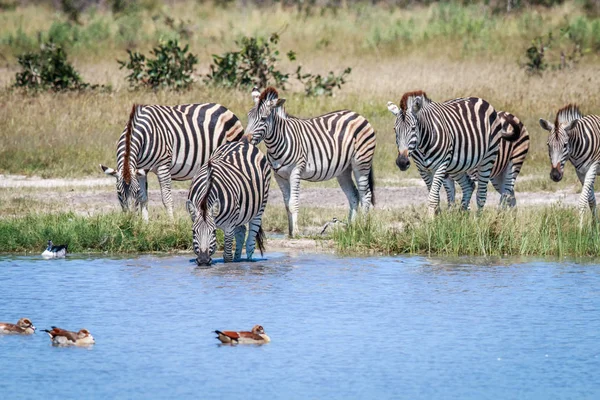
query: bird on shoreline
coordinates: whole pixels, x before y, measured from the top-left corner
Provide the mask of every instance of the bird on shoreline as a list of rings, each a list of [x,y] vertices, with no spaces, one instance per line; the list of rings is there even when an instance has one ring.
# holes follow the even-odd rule
[[[327,222],[323,227],[320,234],[323,235],[330,226],[335,226],[336,224],[340,224],[343,226],[347,226],[347,222],[346,224],[345,222],[338,220],[335,216],[331,221]]]
[[[53,326],[51,330],[44,329],[43,331],[48,333],[52,341],[52,344],[58,346],[85,346],[95,344],[95,340],[91,334],[87,329],[81,329],[77,332],[70,331],[66,330]]]
[[[270,337],[264,333],[264,328],[260,325],[255,325],[250,332],[246,331],[223,331],[215,330],[214,332],[218,335],[217,337],[222,343],[229,344],[261,344],[270,342]]]
[[[42,254],[42,257],[47,258],[63,258],[65,257],[67,253],[67,249],[68,245],[53,245],[53,244],[52,240],[48,240],[48,245],[46,249]]]
[[[35,333],[36,327],[32,323],[30,319],[26,318],[21,318],[16,324],[0,322],[0,334],[25,334],[27,335]]]

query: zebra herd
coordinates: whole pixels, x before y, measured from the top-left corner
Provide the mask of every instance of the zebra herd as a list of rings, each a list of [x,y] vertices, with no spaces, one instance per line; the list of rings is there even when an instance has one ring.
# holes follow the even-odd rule
[[[134,105],[125,128],[117,143],[117,170],[100,165],[105,173],[115,177],[118,199],[124,211],[140,208],[144,220],[148,220],[147,173],[153,171],[158,177],[163,201],[169,216],[173,217],[172,180],[193,180],[186,205],[193,222],[193,245],[198,265],[209,265],[216,248],[216,227],[224,231],[225,242],[224,261],[240,261],[245,242],[247,259],[252,259],[256,244],[263,251],[262,215],[266,206],[272,172],[282,192],[288,216],[289,236],[297,235],[300,181],[325,181],[336,177],[349,202],[349,221],[353,220],[359,208],[366,213],[374,203],[373,159],[376,145],[375,131],[366,118],[353,111],[341,110],[305,120],[287,114],[276,89],[270,87],[261,92],[256,87],[251,92],[254,105],[249,111],[246,135],[239,119],[224,106],[213,103],[180,105],[172,107],[155,105]],[[428,213],[435,214],[439,209],[440,190],[444,186],[449,204],[455,203],[455,181],[462,189],[461,207],[468,210],[472,194],[476,192],[476,204],[480,210],[486,202],[488,181],[501,194],[500,206],[515,207],[514,185],[529,149],[530,138],[526,128],[516,116],[496,109],[484,99],[474,97],[454,99],[439,103],[433,101],[422,91],[404,93],[399,106],[389,101],[387,107],[396,118],[394,127],[398,152],[396,163],[401,171],[408,169],[411,158],[428,188]],[[581,222],[587,205],[596,215],[596,203],[593,187],[595,176],[600,173],[600,117],[591,115],[583,117],[576,105],[570,104],[558,111],[554,124],[540,118],[541,127],[550,132],[548,147],[552,167],[551,178],[556,182],[562,178],[566,159],[570,159],[583,186],[579,202]],[[255,145],[265,142],[266,157]]]

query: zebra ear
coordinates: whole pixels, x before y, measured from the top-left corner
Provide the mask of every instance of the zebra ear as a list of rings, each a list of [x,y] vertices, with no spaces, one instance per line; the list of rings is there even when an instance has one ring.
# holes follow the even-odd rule
[[[100,164],[100,168],[102,169],[104,173],[111,176],[116,177],[118,176],[118,172],[117,171],[113,169]]]
[[[420,97],[416,97],[413,99],[412,108],[411,107],[412,111],[413,114],[417,114],[420,110],[421,109],[423,104],[423,100],[422,97],[418,96]]]
[[[260,90],[255,86],[252,90],[251,95],[252,93],[252,98],[255,104],[258,103],[260,96]]]
[[[191,200],[188,199],[186,202],[186,206],[187,210],[190,215],[192,222],[195,222],[196,219],[198,214],[198,211],[196,207]]]
[[[286,99],[284,98],[280,98],[282,99],[277,99],[277,102],[275,103],[275,107],[279,107],[283,106],[283,105],[286,101]]]
[[[210,212],[213,217],[213,218],[218,216],[220,211],[220,201],[216,200],[210,210]]]
[[[553,126],[549,121],[540,118],[539,123],[542,129],[549,131],[549,132],[552,131],[553,127]]]
[[[388,109],[393,115],[398,116],[398,115],[400,111],[398,106],[392,102],[390,101],[388,101],[387,106]]]
[[[578,121],[578,119],[574,119],[565,126],[565,131],[567,131],[567,132],[573,129],[575,129],[574,128]]]

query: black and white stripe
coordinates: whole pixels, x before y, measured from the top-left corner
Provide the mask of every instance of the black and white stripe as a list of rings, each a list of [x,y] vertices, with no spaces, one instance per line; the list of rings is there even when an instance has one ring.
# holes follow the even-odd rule
[[[172,107],[157,105],[133,105],[129,120],[117,144],[117,170],[100,165],[104,172],[117,178],[117,194],[123,210],[128,211],[132,205],[141,206],[143,218],[148,220],[147,203],[147,172],[151,171],[157,174],[161,189],[162,199],[169,216],[173,217],[173,203],[171,191],[171,182],[191,179],[202,165],[206,163],[213,151],[220,145],[226,142],[239,140],[243,135],[243,128],[238,118],[229,110],[221,105],[213,103],[180,105]]]
[[[246,140],[241,141],[225,144],[218,148],[194,178],[188,195],[187,208],[193,222],[193,244],[197,265],[209,265],[216,250],[216,228],[224,230],[224,261],[228,262],[240,260],[246,232],[246,224],[249,225],[246,243],[246,257],[251,260],[257,243],[262,255],[263,247],[263,234],[261,226],[262,217],[267,201],[271,175],[271,169],[266,158],[261,151]],[[235,256],[232,251],[234,237],[236,243]]]
[[[255,88],[252,93],[255,105],[249,112],[247,131],[255,145],[264,140],[266,145],[268,158],[275,172],[275,177],[282,191],[288,214],[289,232],[291,237],[298,233],[297,221],[300,180],[323,181],[336,177],[350,204],[349,219],[353,219],[360,203],[362,209],[366,211],[374,204],[372,163],[376,142],[375,133],[371,125],[363,116],[348,110],[337,111],[313,118],[301,119],[288,115],[283,108],[284,99],[279,98],[277,91],[273,88],[267,88],[261,93]]]
[[[405,93],[399,107],[389,102],[388,107],[396,116],[395,130],[398,153],[396,164],[402,170],[406,170],[410,164],[409,156],[415,159],[422,177],[428,185],[429,193],[428,204],[430,214],[436,213],[439,205],[439,193],[442,185],[447,177],[459,183],[463,192],[462,206],[467,210],[474,188],[472,176],[477,180],[477,196],[476,200],[479,210],[484,206],[487,195],[487,188],[498,153],[501,139],[515,141],[520,135],[519,125],[512,119],[499,117],[495,109],[483,99],[471,97],[455,99],[440,103],[433,102],[421,91]]]
[[[595,219],[596,215],[596,200],[594,192],[594,184],[596,175],[600,174],[600,117],[595,115],[583,116],[577,106],[572,103],[558,110],[554,124],[544,119],[539,120],[541,127],[550,132],[548,139],[548,145],[551,168],[550,176],[553,181],[558,182],[563,178],[565,161],[569,159],[575,168],[578,177],[583,186],[579,200],[580,218],[580,224],[582,224],[586,208],[589,207]]]

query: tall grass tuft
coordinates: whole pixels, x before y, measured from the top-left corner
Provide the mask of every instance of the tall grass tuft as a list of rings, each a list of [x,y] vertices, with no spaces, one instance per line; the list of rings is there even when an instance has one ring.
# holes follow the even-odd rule
[[[347,228],[339,228],[334,231],[333,238],[339,250],[344,251],[358,252],[374,251],[387,254],[406,253],[448,255],[456,256],[463,255],[503,256],[508,255],[567,256],[594,256],[600,254],[600,240],[597,223],[590,221],[580,230],[578,210],[561,206],[552,206],[543,208],[500,211],[494,210],[486,210],[480,214],[455,210],[446,211],[432,219],[413,212],[405,212],[396,215],[396,226],[390,226],[389,219],[374,214],[359,219]]]

